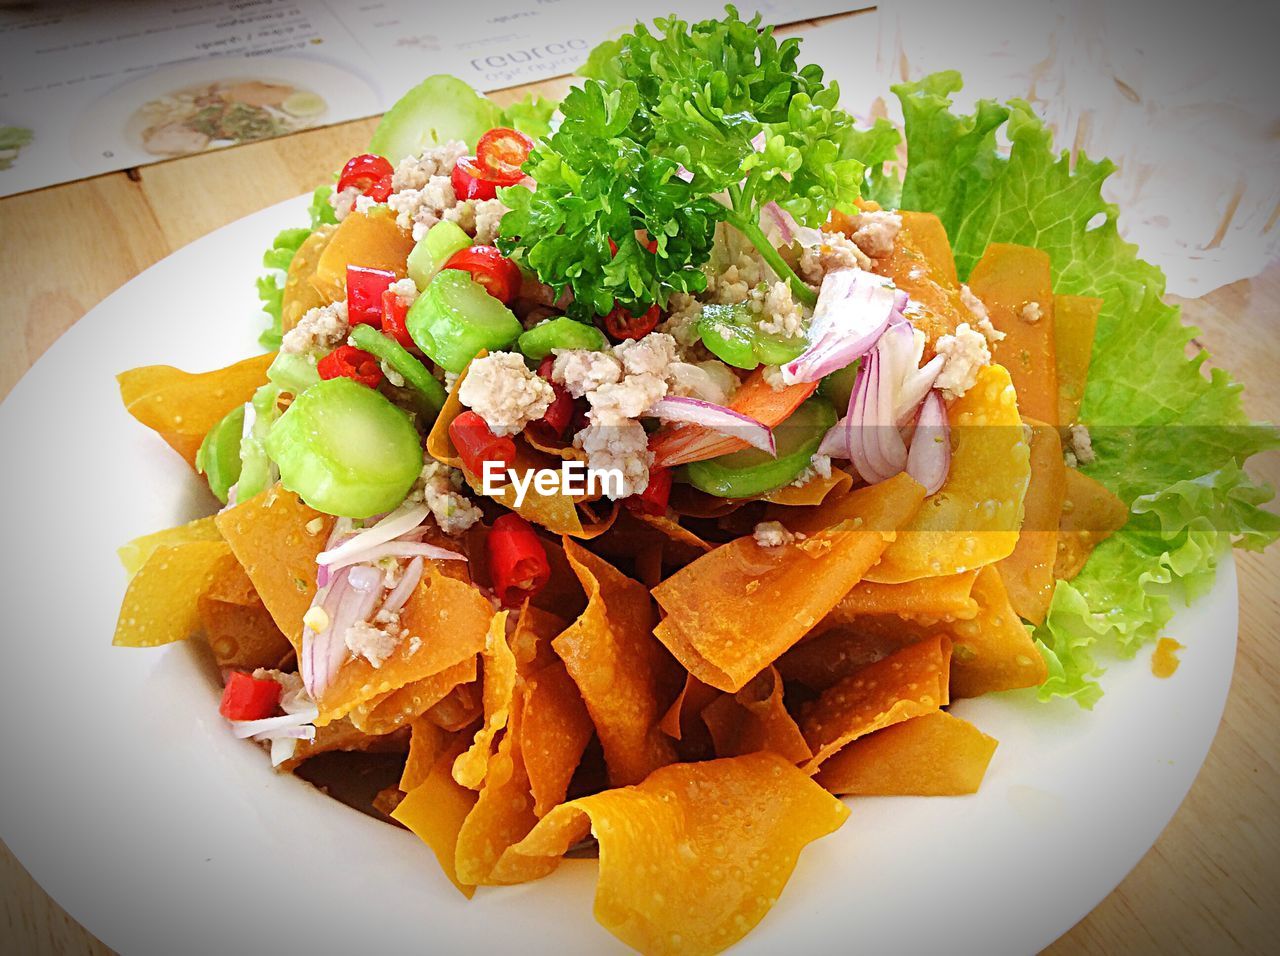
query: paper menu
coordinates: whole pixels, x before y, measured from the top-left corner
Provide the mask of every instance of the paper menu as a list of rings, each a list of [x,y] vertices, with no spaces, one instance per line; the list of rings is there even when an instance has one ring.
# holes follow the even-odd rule
[[[523,0],[501,5],[380,0],[347,3],[318,0],[129,0],[107,4],[63,2],[23,11],[0,11],[0,196],[214,148],[368,116],[384,111],[407,89],[431,73],[453,73],[485,92],[572,72],[596,43],[640,20],[667,14],[674,5],[685,18],[716,16],[724,10],[720,0],[644,0],[624,6],[581,0]],[[770,23],[790,22],[858,8],[857,0],[762,0],[738,5],[745,16],[759,10]]]

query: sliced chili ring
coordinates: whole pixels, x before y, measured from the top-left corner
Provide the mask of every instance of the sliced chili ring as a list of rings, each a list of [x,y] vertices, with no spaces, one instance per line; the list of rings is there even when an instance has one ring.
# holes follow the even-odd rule
[[[673,481],[673,469],[664,467],[651,467],[649,474],[649,481],[644,491],[626,498],[623,503],[631,510],[657,516],[666,515]]]
[[[523,281],[519,267],[493,246],[477,245],[458,251],[446,261],[444,268],[466,271],[495,298],[508,305],[519,292]]]
[[[342,345],[332,351],[318,362],[316,368],[321,379],[326,380],[341,377],[347,377],[371,388],[375,388],[382,382],[384,375],[377,358],[370,353],[350,345]]]
[[[476,161],[484,178],[499,185],[514,185],[526,177],[522,167],[534,146],[533,140],[523,133],[509,127],[497,127],[483,134],[477,144]]]
[[[376,154],[363,154],[354,157],[346,163],[339,177],[336,189],[340,192],[350,188],[355,188],[379,202],[385,201],[391,190],[391,182],[394,170],[391,164],[386,158]]]
[[[518,515],[509,512],[495,520],[487,540],[488,563],[494,592],[502,605],[506,607],[516,606],[542,589],[550,578],[550,565],[543,545],[530,523]]]
[[[616,340],[639,339],[653,331],[660,319],[660,310],[656,304],[641,315],[635,316],[623,307],[616,307],[604,320],[605,330],[610,337]]]
[[[466,471],[478,477],[483,477],[485,462],[493,462],[500,466],[500,471],[505,482],[506,471],[515,462],[516,448],[513,440],[509,437],[495,435],[481,416],[475,412],[468,410],[458,415],[448,426],[448,435]]]
[[[496,198],[496,183],[484,178],[484,171],[477,166],[475,157],[462,157],[456,163],[451,173],[451,181],[456,197],[459,201],[471,199],[476,200],[484,200]]]

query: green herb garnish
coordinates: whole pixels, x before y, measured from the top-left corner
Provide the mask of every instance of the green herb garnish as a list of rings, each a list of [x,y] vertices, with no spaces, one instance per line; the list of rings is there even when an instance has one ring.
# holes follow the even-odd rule
[[[816,297],[764,236],[759,226],[761,207],[773,200],[805,226],[819,226],[833,208],[851,213],[864,181],[853,118],[838,108],[839,90],[816,65],[797,66],[798,39],[775,40],[770,28],[760,29],[760,16],[744,22],[731,6],[725,19],[689,23],[673,17],[656,19],[657,34],[642,25],[593,54],[584,70],[590,78],[563,101],[560,129],[536,148],[525,168],[538,183],[536,192],[513,186],[500,194],[513,211],[504,218],[499,247],[519,257],[558,293],[570,287],[579,319],[605,314],[620,306],[637,315],[676,292],[702,292],[717,223],[727,222],[748,238],[799,299],[812,305]],[[658,242],[655,253],[635,238],[639,230]]]

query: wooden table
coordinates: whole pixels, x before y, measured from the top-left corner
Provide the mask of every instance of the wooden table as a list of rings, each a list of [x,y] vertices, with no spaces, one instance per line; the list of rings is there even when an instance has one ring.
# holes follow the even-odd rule
[[[1239,644],[1233,687],[1216,741],[1190,795],[1160,839],[1118,888],[1049,950],[1053,954],[1272,952],[1280,935],[1280,910],[1272,897],[1280,881],[1280,747],[1280,546],[1262,555],[1237,554],[1241,598]],[[0,285],[5,297],[0,323],[0,398],[5,395],[54,340],[102,298],[161,258],[214,229],[275,202],[310,190],[348,157],[364,150],[376,121],[364,120],[219,152],[190,157],[0,200]],[[1253,419],[1280,420],[1280,336],[1275,327],[1280,300],[1280,264],[1254,279],[1239,282],[1194,301],[1181,301],[1186,319],[1203,331],[1197,341],[1248,386],[1243,400]],[[1,953],[111,953],[47,896],[0,843]],[[1258,462],[1273,483],[1280,483],[1280,454]],[[561,95],[568,82],[554,79],[536,87],[547,95]],[[523,88],[493,94],[503,104],[524,95]]]

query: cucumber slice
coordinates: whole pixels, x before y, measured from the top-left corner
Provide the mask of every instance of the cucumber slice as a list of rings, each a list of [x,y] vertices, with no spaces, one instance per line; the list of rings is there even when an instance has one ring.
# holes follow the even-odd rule
[[[743,302],[730,305],[705,304],[698,325],[699,333],[705,346],[722,361],[739,368],[750,370],[761,364],[780,365],[797,357],[804,351],[806,344],[803,338],[787,338],[777,334],[760,332],[758,319]]]
[[[320,382],[303,392],[273,426],[266,440],[266,449],[279,468],[282,486],[300,495],[309,506],[327,514],[353,518],[365,518],[394,509],[402,502],[422,469],[423,454],[419,435],[407,415],[376,391],[345,377]]]
[[[474,240],[456,223],[449,221],[440,221],[431,227],[423,238],[417,242],[407,259],[407,274],[419,289],[426,288],[434,276],[444,268],[444,264],[456,253],[471,246]]]
[[[241,471],[240,447],[245,415],[245,407],[241,405],[233,409],[207,433],[196,455],[196,467],[198,472],[205,475],[211,491],[223,505],[227,503],[229,490],[239,479]]]
[[[302,353],[279,352],[267,370],[267,380],[284,391],[296,396],[321,380],[316,369],[317,361],[314,355]]]
[[[478,93],[462,80],[450,75],[432,75],[403,95],[383,116],[370,141],[370,151],[384,156],[394,164],[407,157],[416,156],[426,149],[454,139],[464,142],[472,150],[482,134],[501,123],[502,111],[496,104]]]
[[[394,339],[366,324],[360,324],[352,328],[350,337],[355,346],[369,352],[402,377],[405,383],[417,397],[419,409],[424,419],[432,422],[437,417],[447,399],[447,394],[442,384],[427,370],[425,366]]]
[[[522,332],[521,323],[509,309],[472,279],[469,273],[447,268],[435,277],[411,307],[406,319],[406,327],[413,340],[426,355],[447,371],[460,374],[481,350],[495,351],[510,345]]]
[[[785,421],[774,429],[777,459],[758,449],[749,449],[686,465],[686,473],[690,483],[700,490],[719,497],[740,498],[761,495],[791,483],[803,472],[816,452],[824,435],[836,422],[835,410],[826,399],[816,396],[806,401]]]
[[[555,349],[577,349],[597,351],[607,349],[608,343],[603,333],[593,326],[562,316],[539,323],[519,336],[517,346],[527,359],[539,362]]]

